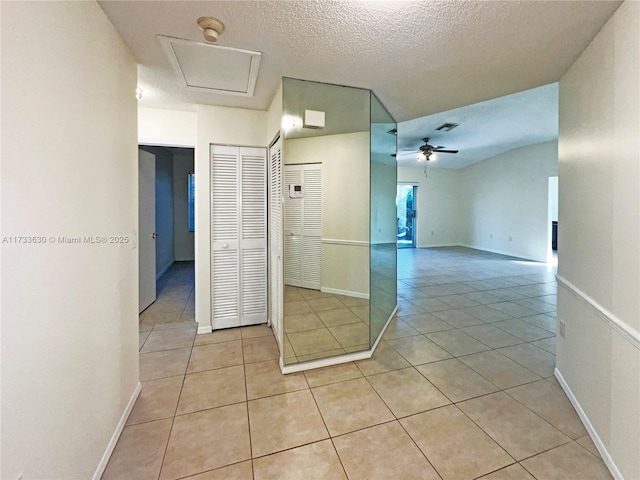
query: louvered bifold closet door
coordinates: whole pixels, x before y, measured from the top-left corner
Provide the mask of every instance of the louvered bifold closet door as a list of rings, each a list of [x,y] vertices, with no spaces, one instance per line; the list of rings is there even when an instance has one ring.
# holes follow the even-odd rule
[[[266,149],[257,148],[211,145],[211,225],[212,253],[211,261],[212,285],[212,326],[217,329],[267,322],[267,287],[266,283],[267,267],[266,210]]]
[[[270,178],[269,213],[269,256],[270,260],[269,269],[270,315],[272,328],[279,334],[283,320],[283,277],[282,256],[283,252],[282,237],[283,226],[282,221],[282,140],[278,140],[270,149],[270,165],[269,174]]]
[[[321,290],[321,249],[322,221],[322,179],[321,164],[303,165],[304,200],[303,205],[303,224],[302,247],[303,253],[302,276],[302,287],[307,288]]]
[[[239,149],[234,147],[211,145],[211,214],[212,228],[211,232],[212,248],[211,266],[212,272],[212,324],[214,329],[233,327],[239,325],[240,319],[239,297],[240,293],[240,279],[239,262],[240,258],[239,243],[239,200],[238,189],[239,167]]]
[[[302,184],[302,165],[286,165],[284,178],[285,200],[284,239],[284,283],[291,286],[302,287],[302,233],[303,211],[302,207],[303,203],[303,198],[289,198],[289,185]]]
[[[266,158],[265,149],[259,148],[240,148],[241,182],[240,188],[241,196],[241,301],[241,325],[248,325],[267,322],[267,229],[266,206]]]

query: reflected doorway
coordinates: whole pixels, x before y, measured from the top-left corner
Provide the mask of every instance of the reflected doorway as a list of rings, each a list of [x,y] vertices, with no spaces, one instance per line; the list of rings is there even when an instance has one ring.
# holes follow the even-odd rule
[[[397,184],[396,206],[397,214],[397,244],[398,248],[415,248],[416,244],[416,212],[417,186],[408,184]]]

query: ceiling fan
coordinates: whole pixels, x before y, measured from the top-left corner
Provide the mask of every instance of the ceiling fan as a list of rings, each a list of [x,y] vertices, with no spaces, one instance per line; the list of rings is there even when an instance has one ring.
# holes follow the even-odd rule
[[[426,143],[420,146],[419,149],[420,156],[419,160],[424,160],[429,161],[432,154],[435,153],[450,153],[454,154],[458,153],[458,150],[450,150],[443,146],[434,146],[429,144],[429,139],[430,138],[426,137],[422,140]]]

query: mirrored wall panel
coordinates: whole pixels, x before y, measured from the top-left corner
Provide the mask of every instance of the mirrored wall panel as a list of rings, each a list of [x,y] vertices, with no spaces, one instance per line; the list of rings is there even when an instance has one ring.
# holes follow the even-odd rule
[[[370,341],[372,346],[381,332],[385,324],[396,308],[397,302],[397,221],[395,201],[396,197],[397,170],[396,157],[396,141],[397,125],[389,113],[375,95],[371,92],[371,144],[370,148],[371,158],[370,168],[371,172],[370,189],[370,227]]]
[[[376,217],[376,242],[392,243],[387,234],[389,227],[395,232],[395,159],[390,156],[395,150],[395,137],[386,132],[395,127],[395,123],[384,132],[389,139],[373,139],[372,126],[379,129],[393,122],[379,102],[373,116],[370,90],[291,79],[283,79],[283,175],[283,265],[284,289],[283,354],[285,364],[309,361],[369,349],[389,316],[381,320],[392,295],[395,309],[395,279],[392,290],[386,297],[376,294],[379,300],[372,329],[370,301],[372,286],[380,290],[388,286],[382,279],[383,273],[377,274],[374,282],[371,277],[372,204],[380,215]],[[388,179],[380,179],[374,193],[372,183],[373,166],[371,150],[374,143],[381,152],[393,149],[386,163],[375,170],[376,175],[392,175],[393,195],[385,206]],[[385,255],[376,255],[376,266]],[[388,267],[391,260],[387,258],[383,260]]]

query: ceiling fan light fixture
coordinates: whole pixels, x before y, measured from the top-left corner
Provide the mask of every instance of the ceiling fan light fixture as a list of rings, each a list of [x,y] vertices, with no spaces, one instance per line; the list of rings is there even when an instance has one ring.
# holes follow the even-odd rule
[[[197,23],[202,31],[206,41],[213,43],[217,42],[219,36],[224,32],[225,28],[224,24],[218,19],[214,17],[200,17],[197,19]]]

